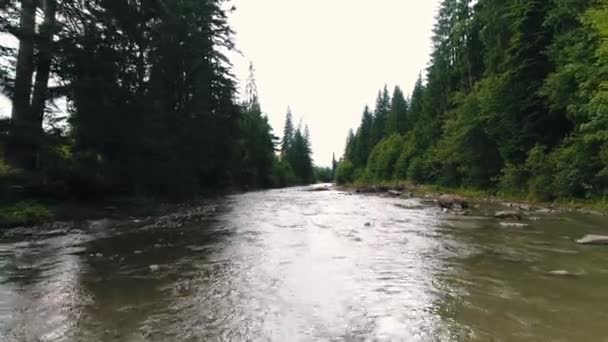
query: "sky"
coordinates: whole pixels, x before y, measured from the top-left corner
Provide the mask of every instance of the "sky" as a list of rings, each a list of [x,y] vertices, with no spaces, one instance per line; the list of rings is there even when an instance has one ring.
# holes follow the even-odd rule
[[[399,85],[406,93],[410,93],[418,76],[426,67],[430,58],[432,29],[439,0],[232,0],[237,10],[230,16],[230,23],[236,34],[236,44],[241,54],[231,54],[235,74],[244,84],[248,74],[248,66],[251,61],[256,71],[256,80],[262,109],[268,117],[276,135],[282,136],[285,115],[288,107],[292,110],[296,122],[301,119],[310,129],[314,161],[319,166],[330,166],[333,152],[337,158],[342,156],[348,131],[358,126],[365,105],[373,106],[378,91],[386,84],[391,92],[395,85]]]
[[[365,104],[373,107],[377,93],[386,84],[391,92],[395,85],[399,85],[406,93],[410,93],[418,76],[427,66],[431,50],[431,35],[439,0],[231,0],[236,9],[230,16],[230,23],[236,34],[236,46],[240,53],[230,53],[234,73],[244,88],[250,61],[254,66],[261,105],[277,136],[282,136],[285,114],[290,106],[296,123],[300,120],[309,126],[314,160],[318,166],[330,166],[333,152],[338,159],[342,156],[348,131],[358,126]],[[10,114],[10,102],[0,95],[0,116]]]

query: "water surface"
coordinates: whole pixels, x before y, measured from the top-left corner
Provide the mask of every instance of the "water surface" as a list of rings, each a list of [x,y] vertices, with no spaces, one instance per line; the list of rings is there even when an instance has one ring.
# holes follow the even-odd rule
[[[406,200],[354,195],[340,191],[310,192],[298,188],[241,194],[218,200],[219,210],[206,221],[179,228],[148,228],[107,221],[88,222],[68,231],[31,232],[8,231],[0,241],[0,341],[439,341],[608,341],[608,247],[577,246],[572,240],[588,233],[608,234],[606,219],[600,216],[531,213],[527,228],[505,227],[491,216],[492,208],[481,209],[468,216],[453,215],[414,199]],[[575,276],[550,276],[546,272],[564,269]]]

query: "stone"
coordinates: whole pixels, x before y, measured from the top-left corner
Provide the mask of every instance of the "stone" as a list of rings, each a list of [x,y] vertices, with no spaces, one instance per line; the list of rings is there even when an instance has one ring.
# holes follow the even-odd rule
[[[461,210],[467,208],[468,204],[464,198],[459,196],[453,195],[443,195],[438,198],[438,202],[439,204],[442,208],[451,209]]]
[[[588,245],[608,245],[608,236],[602,235],[598,235],[588,234],[582,238],[575,241],[579,244]]]
[[[515,211],[498,211],[500,212],[496,212],[494,216],[495,218],[506,219],[521,220],[522,218],[521,214],[519,212]]]
[[[566,270],[553,270],[546,273],[548,274],[546,275],[557,276],[571,277],[578,276]]]
[[[529,225],[524,223],[506,222],[501,222],[500,225],[501,227],[506,228],[524,228],[528,226]]]
[[[403,195],[403,192],[402,191],[394,190],[388,190],[387,193],[388,194],[391,196],[395,197],[399,197]]]

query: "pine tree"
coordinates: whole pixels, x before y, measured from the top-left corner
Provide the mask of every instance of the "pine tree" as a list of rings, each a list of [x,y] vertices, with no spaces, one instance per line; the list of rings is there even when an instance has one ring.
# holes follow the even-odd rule
[[[281,157],[285,157],[290,149],[292,143],[294,139],[294,133],[293,118],[292,113],[290,108],[288,108],[285,121],[283,138],[281,145]]]
[[[378,93],[374,115],[372,131],[371,136],[371,142],[370,149],[381,140],[385,136],[386,130],[386,126],[389,113],[390,109],[390,98],[386,84],[383,89]]]
[[[332,156],[332,169],[331,167],[332,173],[332,180],[334,180],[336,175],[336,171],[338,164],[337,159],[336,161],[335,153],[333,153]],[[352,134],[352,131],[351,132]]]
[[[386,135],[389,136],[393,134],[393,133],[404,134],[408,131],[408,124],[407,120],[408,108],[408,104],[402,91],[399,86],[396,86],[393,93],[392,100],[386,126]]]

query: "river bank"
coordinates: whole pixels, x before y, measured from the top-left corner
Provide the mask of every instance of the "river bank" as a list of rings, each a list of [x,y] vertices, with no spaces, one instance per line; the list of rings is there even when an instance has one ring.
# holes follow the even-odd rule
[[[538,210],[545,212],[557,212],[570,211],[593,215],[608,216],[608,198],[601,198],[585,200],[575,199],[562,199],[550,202],[536,201],[522,196],[499,194],[495,192],[466,188],[453,188],[434,185],[423,185],[400,181],[398,182],[364,183],[357,183],[337,186],[339,189],[362,194],[374,194],[395,197],[417,197],[431,201],[440,202],[441,196],[445,199],[450,196],[460,199],[456,201],[465,201],[473,205],[481,205],[486,204],[523,211]]]
[[[46,202],[24,201],[0,207],[0,228],[9,229],[13,232],[24,231],[55,231],[68,230],[82,225],[83,222],[110,222],[114,225],[122,225],[178,227],[188,223],[199,221],[215,212],[218,195],[184,201],[163,201],[151,198],[137,198],[117,199],[93,203],[65,202]]]

